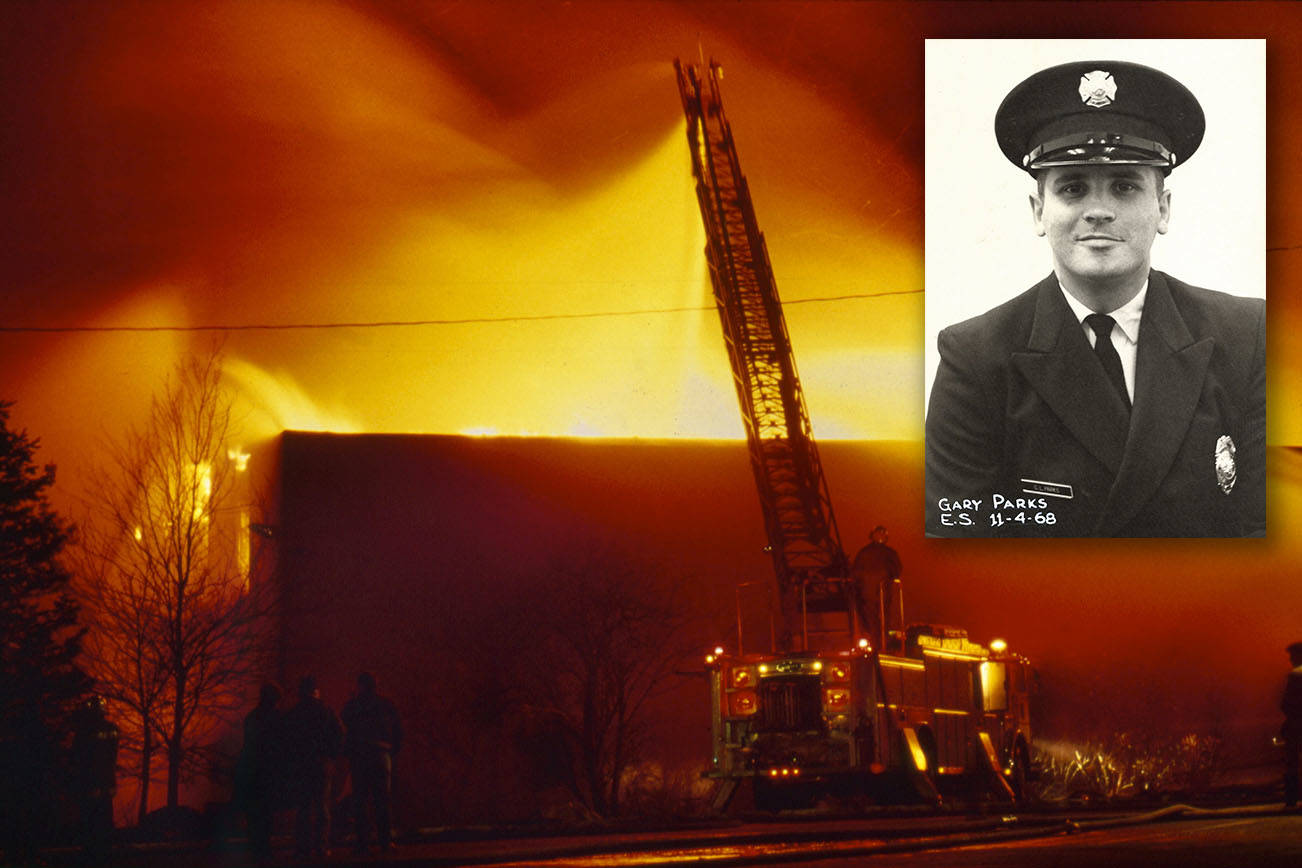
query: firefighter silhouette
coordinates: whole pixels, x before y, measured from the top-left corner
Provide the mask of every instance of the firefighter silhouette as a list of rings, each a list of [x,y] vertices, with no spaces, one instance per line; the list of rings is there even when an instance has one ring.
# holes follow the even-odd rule
[[[330,819],[330,781],[331,761],[340,753],[342,732],[338,717],[320,698],[315,679],[305,675],[298,684],[298,703],[284,715],[288,794],[295,813],[295,854],[302,857],[327,855],[327,836]]]
[[[371,824],[368,820],[368,807],[373,808],[374,830],[379,845],[384,851],[393,849],[391,837],[391,803],[393,758],[401,746],[402,732],[396,708],[391,701],[377,694],[374,676],[367,672],[359,674],[357,694],[346,703],[341,712],[345,733],[345,749],[348,756],[354,796],[354,812],[358,852],[365,852],[370,842]]]
[[[267,683],[260,688],[258,705],[244,718],[244,739],[237,772],[237,797],[247,815],[249,848],[256,856],[268,856],[271,851],[271,837],[274,815],[281,798],[281,777],[283,737],[283,716],[277,706],[282,692],[276,684]]]
[[[850,572],[854,579],[856,602],[859,618],[865,630],[882,649],[886,651],[903,625],[899,623],[898,606],[899,588],[902,564],[897,552],[887,544],[888,535],[885,527],[879,525],[872,532],[869,543],[857,553]]]
[[[85,853],[92,858],[104,857],[109,847],[113,832],[113,799],[116,789],[116,771],[119,742],[119,730],[106,716],[104,699],[98,696],[90,698],[75,717],[72,750],[72,773],[78,808],[79,838]]]
[[[1281,702],[1281,709],[1286,717],[1279,733],[1285,749],[1284,770],[1284,795],[1286,808],[1297,808],[1299,792],[1299,760],[1302,753],[1302,642],[1294,642],[1286,648],[1293,668],[1288,676],[1285,690]]]

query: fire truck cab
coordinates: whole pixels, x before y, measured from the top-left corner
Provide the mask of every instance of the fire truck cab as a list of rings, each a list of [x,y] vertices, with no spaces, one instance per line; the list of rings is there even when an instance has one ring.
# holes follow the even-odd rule
[[[1032,675],[1026,660],[993,642],[991,648],[971,642],[962,629],[915,624],[894,638],[889,650],[877,650],[863,641],[851,648],[774,654],[709,655],[707,665],[712,701],[712,764],[707,774],[728,784],[720,788],[720,799],[730,799],[737,783],[751,780],[759,807],[797,805],[807,793],[884,795],[903,790],[937,802],[945,780],[964,780],[972,792],[983,791],[1008,800],[1023,795],[1029,759],[1030,727],[1028,695]]]

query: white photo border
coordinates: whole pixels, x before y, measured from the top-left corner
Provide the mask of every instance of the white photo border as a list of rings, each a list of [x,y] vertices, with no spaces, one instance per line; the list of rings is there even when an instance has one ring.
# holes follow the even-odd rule
[[[935,339],[942,328],[980,314],[1028,289],[1053,270],[1047,243],[1034,233],[1028,198],[1035,181],[1005,158],[994,139],[993,122],[998,105],[1013,87],[1036,71],[1061,63],[1085,59],[1134,61],[1160,69],[1183,83],[1198,97],[1208,121],[1203,143],[1186,165],[1177,165],[1166,182],[1173,195],[1170,231],[1153,245],[1152,266],[1188,283],[1241,296],[1266,297],[1266,39],[927,39],[925,46],[925,374],[924,413],[939,360]]]

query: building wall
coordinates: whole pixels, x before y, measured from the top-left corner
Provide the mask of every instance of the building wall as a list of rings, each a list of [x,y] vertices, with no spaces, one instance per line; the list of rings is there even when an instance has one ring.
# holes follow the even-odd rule
[[[700,649],[735,643],[738,583],[772,581],[745,445],[738,442],[626,441],[286,433],[281,437],[275,508],[277,577],[286,592],[279,677],[288,686],[305,672],[317,674],[325,699],[337,709],[348,698],[357,671],[369,669],[406,717],[411,740],[398,771],[407,823],[462,821],[468,812],[496,810],[518,816],[539,810],[510,760],[478,746],[478,768],[465,769],[466,719],[478,719],[481,733],[495,732],[492,685],[475,688],[473,669],[494,616],[546,578],[552,565],[604,548],[631,554],[678,578],[700,620]],[[999,637],[1033,659],[1045,688],[1039,717],[1050,737],[1082,740],[1110,729],[1140,728],[1153,733],[1232,731],[1244,745],[1269,744],[1281,671],[1279,612],[1302,607],[1302,589],[1280,567],[1291,555],[1277,544],[1248,551],[1213,541],[959,541],[922,539],[921,450],[919,444],[829,442],[820,446],[844,543],[851,556],[878,523],[887,526],[904,563],[906,620],[962,625],[977,642]],[[655,753],[670,764],[704,763],[708,728],[704,682],[685,675],[656,711]],[[478,802],[451,789],[462,772],[487,789]],[[762,603],[742,594],[749,629],[763,620]]]

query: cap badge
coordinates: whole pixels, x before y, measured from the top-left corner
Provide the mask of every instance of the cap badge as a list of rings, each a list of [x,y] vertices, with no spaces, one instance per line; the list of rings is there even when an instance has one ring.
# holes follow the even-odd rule
[[[1235,460],[1236,448],[1232,438],[1228,435],[1221,435],[1216,442],[1214,457],[1214,464],[1217,483],[1223,493],[1229,494],[1236,481],[1237,475],[1236,458]]]
[[[1082,75],[1079,86],[1079,94],[1082,101],[1092,107],[1106,107],[1114,101],[1117,90],[1117,85],[1111,74],[1100,70],[1096,70]]]

